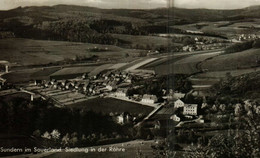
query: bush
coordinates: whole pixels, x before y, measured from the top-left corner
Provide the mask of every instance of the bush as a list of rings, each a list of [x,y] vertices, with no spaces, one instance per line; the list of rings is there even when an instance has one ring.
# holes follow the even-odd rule
[[[255,48],[260,48],[260,39],[256,39],[254,42],[252,47]]]

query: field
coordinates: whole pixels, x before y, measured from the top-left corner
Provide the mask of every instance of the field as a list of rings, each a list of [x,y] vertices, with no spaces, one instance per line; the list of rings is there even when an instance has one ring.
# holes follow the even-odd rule
[[[126,69],[126,71],[129,71],[134,70],[142,66],[150,63],[158,59],[156,58],[149,58],[145,60],[135,64],[135,65],[132,66]]]
[[[15,92],[11,94],[10,93],[6,95],[2,95],[2,91],[3,92],[2,90],[0,97],[2,97],[0,99],[0,103],[2,103],[2,101],[9,102],[13,100],[15,98],[23,98],[29,100],[30,100],[30,96],[31,98],[30,94],[25,93],[21,92]]]
[[[135,50],[125,49],[114,46],[108,45],[104,45],[85,43],[71,42],[53,41],[35,40],[27,39],[13,38],[8,39],[0,39],[0,51],[1,53],[0,60],[6,60],[15,65],[37,65],[53,63],[58,61],[62,61],[69,58],[74,59],[77,55],[89,57],[93,55],[97,55],[104,59],[112,59],[121,60],[125,58],[125,54],[134,55],[138,54],[141,50]],[[95,47],[102,49],[108,49],[108,51],[98,52],[92,52],[91,49]]]
[[[201,65],[202,69],[208,69],[208,71],[217,71],[232,70],[250,68],[258,65],[256,62],[258,58],[259,61],[260,55],[260,49],[251,49],[245,51],[229,54],[223,54],[213,58],[209,60],[204,61]]]
[[[194,78],[210,78],[208,79],[213,78],[213,79],[216,78],[225,78],[227,73],[230,73],[232,77],[233,76],[239,76],[245,74],[254,72],[259,71],[260,71],[260,70],[259,66],[258,68],[251,68],[247,69],[233,70],[221,71],[207,72],[195,75]]]
[[[146,65],[146,68],[151,69],[151,68],[155,70],[156,74],[161,75],[176,74],[193,74],[201,71],[201,68],[199,67],[198,66],[200,62],[202,62],[207,59],[218,55],[221,52],[209,52],[211,53],[197,54],[193,55],[175,56],[168,57],[167,59],[162,59],[150,64],[151,65]]]
[[[118,112],[116,113],[128,112],[134,114],[142,114],[146,115],[150,113],[153,109],[152,107],[142,105],[124,101],[110,98],[98,98],[89,100],[79,103],[73,104],[66,107],[70,108],[81,109],[91,110],[96,112],[100,112],[109,114],[111,112]]]
[[[112,36],[119,39],[127,41],[131,43],[131,45],[135,46],[140,45],[138,46],[143,46],[145,49],[147,45],[152,46],[169,46],[169,44],[173,44],[171,38],[160,37],[154,36],[137,36],[129,35],[117,34],[113,34]]]
[[[146,57],[144,58],[140,58],[133,61],[129,62],[125,65],[119,68],[119,70],[124,70],[128,69],[133,66],[135,66],[135,65],[140,63],[141,62],[146,61],[144,60],[150,59]]]
[[[7,82],[11,83],[26,82],[30,81],[34,79],[38,78],[38,76],[32,77],[31,75],[40,71],[39,69],[25,69],[27,70],[18,71],[20,72],[9,73],[2,76],[3,78],[7,80]]]
[[[42,80],[48,80],[50,75],[53,73],[54,73],[59,70],[60,70],[60,67],[52,67],[50,68],[40,68],[26,69],[13,72],[3,75],[3,78],[7,79],[8,82],[13,83],[26,82],[39,79]]]
[[[154,70],[157,66],[168,65],[177,61],[178,60],[182,59],[187,56],[182,56],[180,57],[169,57],[161,58],[148,64],[144,65],[139,68],[143,69],[147,69],[151,70],[150,69]]]
[[[65,75],[78,74],[88,73],[90,72],[95,68],[96,68],[95,66],[92,66],[88,67],[74,67],[64,68],[50,75],[53,76]]]
[[[105,70],[106,70],[114,65],[112,64],[105,64],[100,66],[99,66],[93,69],[88,75],[90,76],[94,76]]]
[[[115,70],[119,69],[124,66],[128,64],[126,63],[119,63],[115,64],[112,66],[108,68],[114,70]]]
[[[244,21],[227,21],[209,22],[203,22],[190,24],[184,25],[174,26],[177,28],[179,28],[183,30],[189,30],[205,32],[213,32],[224,35],[228,37],[232,37],[237,34],[256,33],[257,33],[257,31],[249,27],[254,26],[255,28],[259,28],[260,21],[256,19],[253,20],[255,21],[250,20]]]

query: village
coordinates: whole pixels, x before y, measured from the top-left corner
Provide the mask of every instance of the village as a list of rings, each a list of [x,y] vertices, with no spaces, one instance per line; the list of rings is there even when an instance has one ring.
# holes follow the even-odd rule
[[[125,102],[129,102],[137,104],[141,106],[148,106],[154,109],[149,115],[144,118],[141,122],[144,123],[154,120],[155,116],[162,114],[168,117],[163,119],[171,120],[180,123],[176,126],[179,126],[187,121],[195,121],[199,123],[203,123],[202,116],[198,116],[198,111],[199,107],[197,103],[191,104],[186,104],[182,101],[186,94],[185,93],[175,92],[171,89],[167,90],[162,90],[163,95],[161,99],[160,97],[152,94],[133,94],[129,95],[128,91],[131,86],[134,90],[140,88],[140,86],[132,86],[133,83],[146,79],[153,80],[156,76],[154,73],[138,71],[130,69],[133,71],[124,71],[116,70],[110,71],[104,70],[92,76],[89,76],[85,73],[80,74],[80,76],[58,76],[52,75],[49,80],[36,80],[21,86],[15,92],[19,91],[31,95],[31,101],[33,101],[40,98],[44,100],[50,99],[57,108],[68,107],[73,104],[79,103],[96,98],[113,98]],[[137,120],[138,116],[133,116],[128,112],[126,111],[122,113],[114,113],[111,110],[110,116],[112,116],[117,123],[122,125],[131,123],[133,125],[138,123]],[[178,109],[181,109],[181,117],[174,112]],[[167,113],[165,109],[169,109],[168,105],[173,104],[174,104]],[[5,94],[4,92],[9,90],[3,90],[0,94]],[[161,119],[156,119],[157,123]],[[60,79],[63,77],[67,79]]]

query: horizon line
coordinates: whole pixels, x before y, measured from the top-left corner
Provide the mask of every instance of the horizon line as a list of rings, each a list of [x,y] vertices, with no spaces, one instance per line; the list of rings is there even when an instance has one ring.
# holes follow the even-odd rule
[[[14,7],[10,9],[0,9],[0,11],[7,11],[14,10],[20,8],[38,7],[47,7],[64,6],[69,6],[82,7],[86,7],[99,9],[108,10],[118,10],[122,9],[127,10],[149,10],[160,9],[175,8],[179,9],[196,10],[228,10],[235,10],[244,9],[252,7],[260,6],[260,5],[253,5],[245,7],[239,8],[221,9],[222,8],[197,8],[199,7],[191,8],[180,7],[170,6],[162,7],[146,8],[119,8],[121,7],[115,8],[110,8],[98,7],[86,5],[82,5],[68,4],[57,4],[53,5],[36,5],[20,6]]]

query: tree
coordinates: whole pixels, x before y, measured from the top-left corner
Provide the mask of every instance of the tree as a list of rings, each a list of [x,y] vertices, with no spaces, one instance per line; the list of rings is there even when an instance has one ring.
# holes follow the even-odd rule
[[[58,130],[53,130],[50,135],[51,135],[54,140],[58,140],[60,138],[60,134]]]
[[[129,56],[129,54],[127,52],[125,55],[125,58],[128,58]]]
[[[67,146],[69,144],[70,138],[69,133],[68,133],[64,136],[63,136],[61,144],[64,146]]]
[[[40,130],[36,130],[33,132],[33,136],[38,137],[42,136],[41,135],[41,131]]]
[[[47,139],[51,139],[51,136],[47,130],[41,137]]]
[[[186,45],[191,45],[196,43],[196,42],[193,38],[187,37],[183,40],[183,44]]]
[[[78,142],[78,138],[75,136],[70,139],[70,144],[71,142],[72,146],[75,146]]]
[[[238,121],[240,123],[240,127],[236,127],[235,132],[229,132],[229,134],[228,135],[224,134],[217,134],[210,139],[208,144],[205,146],[193,146],[191,145],[186,151],[183,156],[186,157],[191,158],[196,157],[200,158],[205,157],[217,158],[228,157],[235,157],[239,158],[250,157],[260,157],[259,149],[260,143],[259,127],[260,115],[259,115],[254,111],[253,110],[249,117],[245,113],[242,118],[241,116]]]

